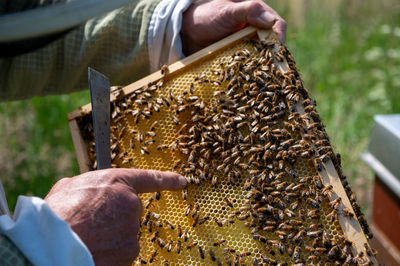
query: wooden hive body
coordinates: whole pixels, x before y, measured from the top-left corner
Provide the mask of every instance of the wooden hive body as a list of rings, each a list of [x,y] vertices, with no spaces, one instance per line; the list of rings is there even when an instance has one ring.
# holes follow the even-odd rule
[[[167,261],[171,265],[204,265],[237,261],[245,264],[304,263],[308,264],[344,262],[377,264],[371,253],[366,235],[368,228],[358,208],[349,188],[342,185],[340,164],[330,145],[329,140],[287,49],[279,45],[273,34],[249,27],[164,69],[151,75],[123,88],[116,88],[111,95],[113,110],[112,131],[113,166],[118,167],[130,167],[180,172],[192,182],[185,192],[162,192],[159,201],[153,193],[139,195],[145,205],[140,237],[141,253],[135,263],[150,262],[153,251],[158,251],[152,263],[159,264]],[[71,131],[81,172],[90,171],[96,161],[89,104],[69,114]],[[151,213],[160,214],[160,220],[153,217]],[[152,242],[155,230],[159,232],[157,238]],[[168,222],[174,225],[174,229],[168,228]],[[224,243],[216,244],[222,238]],[[187,199],[182,195],[187,192]]]

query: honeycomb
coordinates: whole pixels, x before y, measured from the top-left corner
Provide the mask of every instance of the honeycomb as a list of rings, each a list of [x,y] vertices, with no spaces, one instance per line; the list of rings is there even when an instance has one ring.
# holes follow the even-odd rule
[[[331,160],[340,168],[339,158],[333,153],[329,140],[306,90],[303,86],[292,57],[286,47],[278,44],[272,39],[261,41],[254,36],[233,43],[212,55],[198,60],[189,67],[169,73],[167,67],[162,68],[164,75],[162,79],[152,82],[128,95],[115,91],[116,100],[112,103],[111,146],[113,167],[127,167],[179,172],[189,180],[189,186],[183,191],[140,194],[144,209],[139,236],[141,251],[133,265],[147,264],[184,265],[234,265],[337,264],[361,264],[369,262],[367,256],[352,252],[352,242],[348,240],[338,220],[340,201],[333,202],[329,195],[336,193],[321,182],[319,174],[322,161]],[[84,136],[93,168],[96,169],[95,150],[89,114],[80,119],[80,126]],[[283,74],[277,66],[286,61],[290,70]],[[360,213],[356,209],[356,214],[368,234]],[[352,195],[349,187],[345,185],[348,195]],[[252,68],[247,66],[255,62]]]

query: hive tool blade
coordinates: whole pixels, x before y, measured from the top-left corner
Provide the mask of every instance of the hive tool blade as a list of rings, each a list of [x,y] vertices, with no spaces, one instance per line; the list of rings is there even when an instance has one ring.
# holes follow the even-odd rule
[[[91,98],[92,112],[93,124],[95,136],[95,141],[97,164],[97,169],[105,169],[111,167],[110,142],[110,84],[108,78],[103,75],[95,70],[89,67],[88,70],[88,75]]]

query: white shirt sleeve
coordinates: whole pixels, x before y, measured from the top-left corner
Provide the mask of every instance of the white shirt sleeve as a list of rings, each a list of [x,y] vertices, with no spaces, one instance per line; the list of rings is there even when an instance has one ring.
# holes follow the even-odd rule
[[[185,57],[182,51],[182,43],[180,35],[182,20],[182,13],[189,7],[193,0],[162,0],[157,6],[154,11],[148,29],[148,45],[150,68],[150,73],[157,71],[165,64],[170,64]]]
[[[14,215],[14,219],[7,215],[0,216],[0,233],[6,235],[19,249],[32,264],[43,266],[51,265],[64,266],[87,266],[94,265],[92,257],[88,249],[78,236],[72,230],[67,223],[58,217],[54,213],[43,199],[36,197],[19,196]]]

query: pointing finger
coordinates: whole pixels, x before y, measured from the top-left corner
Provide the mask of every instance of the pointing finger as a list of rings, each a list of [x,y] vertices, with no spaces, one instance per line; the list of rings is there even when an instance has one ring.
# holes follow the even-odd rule
[[[154,192],[165,190],[176,190],[183,189],[187,184],[187,180],[182,176],[178,174],[171,172],[165,172],[152,170],[130,169],[123,169],[126,170],[122,178],[131,187],[136,190],[137,193],[141,193]]]

